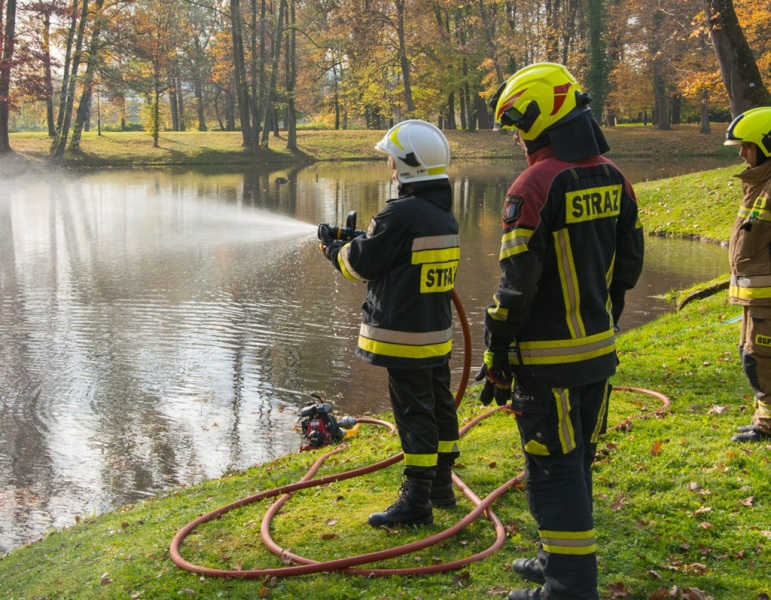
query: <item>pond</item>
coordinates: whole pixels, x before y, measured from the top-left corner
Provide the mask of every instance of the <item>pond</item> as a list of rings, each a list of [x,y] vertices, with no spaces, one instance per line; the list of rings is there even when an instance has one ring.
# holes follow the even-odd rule
[[[320,164],[293,171],[204,172],[187,170],[66,172],[4,182],[0,205],[0,548],[3,552],[37,538],[51,529],[72,525],[77,515],[89,515],[222,474],[228,467],[243,468],[299,449],[298,408],[312,403],[311,392],[322,395],[342,415],[388,410],[386,372],[354,358],[364,284],[345,281],[320,254],[315,236],[317,222],[344,224],[348,211],[356,210],[363,228],[395,190],[383,163]],[[524,160],[453,164],[451,175],[462,248],[456,288],[471,321],[475,366],[482,358],[482,313],[496,289],[498,277],[499,216],[507,186],[525,166]],[[622,329],[637,327],[671,308],[651,296],[727,273],[727,250],[721,246],[647,237],[646,268],[638,287],[629,295]],[[692,163],[644,164],[619,161],[633,181],[719,166],[701,159]],[[453,371],[456,382],[462,365],[460,328],[456,326]]]

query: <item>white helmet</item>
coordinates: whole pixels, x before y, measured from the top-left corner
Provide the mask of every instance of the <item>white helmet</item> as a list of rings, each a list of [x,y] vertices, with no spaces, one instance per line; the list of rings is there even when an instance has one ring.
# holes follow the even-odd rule
[[[430,123],[420,120],[407,120],[392,127],[374,148],[386,152],[393,157],[396,164],[397,178],[402,183],[407,183],[448,178],[447,171],[450,160],[450,152],[448,142],[440,129]]]

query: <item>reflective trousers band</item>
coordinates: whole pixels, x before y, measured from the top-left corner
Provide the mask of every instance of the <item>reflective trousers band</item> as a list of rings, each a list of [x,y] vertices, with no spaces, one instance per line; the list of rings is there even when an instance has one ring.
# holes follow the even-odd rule
[[[362,324],[358,344],[361,349],[371,353],[386,356],[421,359],[448,355],[451,351],[452,343],[452,328],[439,331],[417,333],[413,332],[406,332],[382,329]]]
[[[437,466],[438,454],[409,454],[405,452],[404,455],[404,461],[407,466],[426,467],[433,467]]]
[[[452,453],[459,453],[459,447],[456,439],[452,441],[439,441],[438,446],[438,453],[443,453],[447,454]]]
[[[533,230],[518,228],[506,233],[502,236],[500,253],[498,261],[502,261],[507,258],[521,253],[527,251],[527,245],[533,234]]]
[[[583,361],[598,357],[615,351],[615,336],[613,330],[611,330],[590,336],[576,339],[523,342],[519,344],[519,354],[522,358],[522,365],[535,365],[558,364]],[[509,359],[511,364],[520,365],[518,352],[509,352]]]
[[[589,531],[581,532],[539,531],[542,546],[545,551],[556,554],[581,555],[593,554],[596,550],[595,533],[593,529]]]
[[[756,400],[756,408],[760,410],[769,414],[771,414],[771,404],[758,400]]]
[[[611,388],[608,384],[605,391],[602,403],[595,427],[590,440],[591,443],[597,443],[601,432],[602,427],[608,407],[609,396]]]
[[[760,299],[771,298],[771,275],[747,277],[732,275],[729,292],[731,297],[742,299]]]
[[[338,263],[341,272],[345,277],[347,279],[354,281],[364,281],[366,280],[352,268],[349,261],[350,253],[350,242],[341,249],[338,255]]]
[[[555,388],[553,392],[557,409],[559,436],[563,454],[567,454],[576,448],[573,425],[570,416],[570,410],[569,389],[565,388]]]

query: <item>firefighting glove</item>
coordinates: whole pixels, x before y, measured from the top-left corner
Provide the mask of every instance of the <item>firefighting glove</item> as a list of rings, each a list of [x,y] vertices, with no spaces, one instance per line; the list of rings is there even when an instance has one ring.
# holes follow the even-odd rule
[[[513,376],[509,361],[508,350],[488,350],[484,354],[484,363],[475,377],[476,381],[486,380],[480,395],[480,402],[487,407],[494,398],[499,407],[505,405],[511,401]]]
[[[327,259],[332,260],[332,250],[339,248],[344,244],[340,241],[334,239],[332,233],[334,228],[324,223],[320,223],[317,232],[317,236],[319,240],[319,247]]]

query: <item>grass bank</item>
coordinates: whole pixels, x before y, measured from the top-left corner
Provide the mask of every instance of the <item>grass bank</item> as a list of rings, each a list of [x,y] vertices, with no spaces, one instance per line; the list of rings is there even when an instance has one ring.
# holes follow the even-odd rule
[[[252,152],[241,148],[242,138],[240,132],[165,132],[161,134],[159,148],[153,148],[151,136],[142,132],[109,132],[97,137],[95,132],[84,133],[79,154],[65,154],[64,165],[93,167],[122,166],[289,164],[300,164],[317,161],[382,159],[383,155],[374,149],[374,145],[383,137],[384,131],[304,131],[298,131],[298,151],[287,150],[285,132],[278,139],[271,135],[268,147]],[[715,124],[711,135],[703,136],[696,125],[675,125],[671,131],[659,131],[652,127],[604,128],[612,150],[609,156],[651,158],[662,157],[721,156],[731,153],[720,144],[725,130],[725,124]],[[480,159],[521,157],[521,151],[511,143],[509,132],[475,131],[446,131],[453,159]],[[47,162],[50,139],[43,133],[11,133],[11,147],[19,155],[38,163]]]
[[[738,165],[684,175],[676,177],[639,183],[635,185],[639,203],[640,216],[647,234],[669,235],[725,244],[729,241],[732,227],[742,196],[741,181],[733,176],[743,170],[744,166]]]
[[[601,594],[606,598],[648,598],[661,588],[699,588],[718,600],[753,599],[770,592],[771,482],[768,476],[770,446],[734,446],[728,440],[736,426],[749,421],[749,394],[735,353],[738,324],[720,324],[739,312],[721,295],[690,304],[681,312],[619,336],[621,367],[613,383],[659,390],[672,399],[671,409],[661,417],[633,422],[603,437],[595,473],[595,511],[599,545]],[[512,489],[493,506],[509,534],[503,550],[458,572],[416,577],[366,578],[330,573],[293,578],[250,580],[205,578],[178,569],[168,558],[168,543],[178,529],[201,514],[257,492],[299,480],[316,456],[296,453],[271,463],[189,487],[98,517],[83,516],[79,523],[0,558],[0,595],[4,598],[209,598],[418,599],[480,599],[523,584],[508,568],[514,558],[534,553],[538,531],[528,513],[523,489]],[[436,510],[436,525],[420,529],[373,530],[365,523],[366,515],[389,504],[400,481],[398,465],[377,473],[295,494],[274,521],[273,536],[279,544],[311,559],[324,560],[374,551],[416,540],[452,525],[472,508],[465,499],[455,511]],[[269,503],[265,501],[240,508],[203,526],[182,545],[183,557],[202,565],[229,569],[284,566],[259,540],[260,521]],[[523,461],[513,416],[498,412],[465,435],[457,471],[481,498],[522,469]],[[490,546],[495,536],[487,521],[478,521],[438,546],[379,565],[386,567],[424,565],[452,561]],[[331,459],[318,475],[339,472],[372,463],[398,451],[398,438],[372,426],[365,426],[349,448]],[[612,426],[658,407],[658,402],[646,395],[618,393],[613,397],[609,420]],[[464,422],[485,411],[471,393],[461,407]]]

